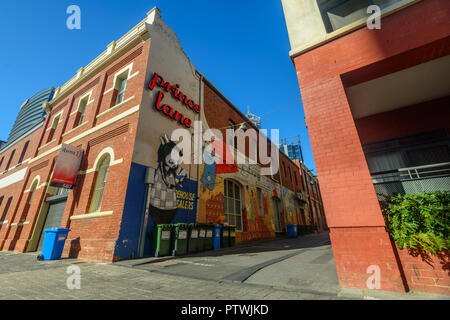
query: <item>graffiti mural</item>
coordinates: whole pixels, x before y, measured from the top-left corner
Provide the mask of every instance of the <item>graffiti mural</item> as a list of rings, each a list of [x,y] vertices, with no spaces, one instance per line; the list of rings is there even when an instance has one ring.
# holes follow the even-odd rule
[[[165,135],[161,137],[161,144],[158,150],[158,167],[155,169],[149,169],[149,182],[151,187],[150,192],[149,214],[154,225],[163,224],[168,224],[172,222],[177,214],[179,205],[188,202],[195,202],[196,194],[191,192],[183,192],[183,184],[189,174],[180,166],[180,164],[183,153],[176,144]],[[184,199],[177,199],[177,194],[186,198]],[[182,210],[187,210],[184,206]],[[189,205],[188,209],[192,208]]]

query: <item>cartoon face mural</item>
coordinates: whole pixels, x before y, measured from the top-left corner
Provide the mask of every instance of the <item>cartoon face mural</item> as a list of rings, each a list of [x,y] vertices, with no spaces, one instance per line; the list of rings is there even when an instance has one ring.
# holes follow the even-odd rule
[[[158,150],[158,168],[150,170],[149,175],[151,187],[150,196],[149,213],[155,225],[160,224],[168,224],[173,221],[177,213],[178,204],[177,197],[177,186],[182,188],[184,180],[187,178],[187,173],[184,169],[180,167],[181,158],[183,154],[179,147],[165,135],[161,139],[161,144]]]

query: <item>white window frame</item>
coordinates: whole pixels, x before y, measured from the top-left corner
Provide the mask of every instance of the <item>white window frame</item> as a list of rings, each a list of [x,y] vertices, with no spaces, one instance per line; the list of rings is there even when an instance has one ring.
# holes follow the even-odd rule
[[[230,223],[229,218],[230,215],[234,216],[236,222],[238,218],[240,219],[240,227],[236,224],[236,231],[243,231],[243,219],[242,215],[243,195],[243,189],[241,185],[235,181],[230,179],[227,179],[223,181],[225,181],[224,190],[224,199],[225,203],[224,208],[224,214],[226,218],[227,223]],[[228,199],[233,200],[233,204],[234,208],[236,206],[236,202],[239,201],[239,204],[238,213],[235,212],[231,213],[228,207]],[[228,182],[230,182],[234,185],[232,197],[228,196],[227,188]],[[235,198],[234,188],[236,187],[240,188],[239,189],[239,199]]]
[[[112,156],[108,153],[100,159],[97,165],[96,170],[97,173],[93,187],[94,188],[91,201],[89,207],[89,213],[100,212],[103,201],[105,188],[107,183],[109,171],[111,164],[113,160]],[[108,160],[106,165],[104,161]],[[105,170],[104,172],[101,170]]]
[[[79,119],[77,124],[76,122],[76,127],[77,127],[83,123],[84,117],[87,107],[89,103],[90,95],[87,96],[80,99],[77,112],[80,113],[80,117]]]

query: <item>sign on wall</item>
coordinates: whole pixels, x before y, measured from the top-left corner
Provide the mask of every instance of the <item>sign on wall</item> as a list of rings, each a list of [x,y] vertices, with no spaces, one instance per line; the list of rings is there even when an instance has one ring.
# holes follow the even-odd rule
[[[71,189],[74,187],[83,154],[83,150],[80,148],[65,144],[63,144],[55,164],[55,168],[51,182],[50,186],[61,188]]]

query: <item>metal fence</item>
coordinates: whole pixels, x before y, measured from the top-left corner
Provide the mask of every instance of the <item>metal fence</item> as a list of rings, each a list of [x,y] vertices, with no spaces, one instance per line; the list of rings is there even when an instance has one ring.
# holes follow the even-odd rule
[[[396,194],[410,194],[422,192],[443,191],[450,191],[450,162],[442,163],[406,168],[395,170],[373,173],[371,174],[377,196],[380,201],[385,200]]]

